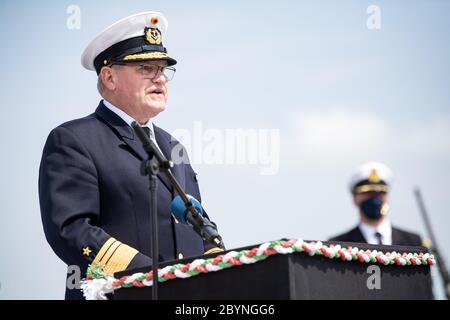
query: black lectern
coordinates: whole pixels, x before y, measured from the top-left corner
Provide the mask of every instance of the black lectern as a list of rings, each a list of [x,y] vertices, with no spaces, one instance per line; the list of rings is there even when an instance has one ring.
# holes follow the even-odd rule
[[[281,299],[286,300],[307,299],[433,299],[430,270],[430,266],[411,266],[384,265],[377,263],[364,263],[353,261],[343,261],[339,259],[331,259],[321,256],[310,256],[305,253],[295,253],[284,255],[280,254],[272,256],[263,261],[248,265],[238,266],[185,279],[175,279],[159,284],[159,299],[203,299]],[[427,249],[423,247],[383,246],[349,243],[339,243],[344,247],[349,246],[385,252],[397,252],[426,253]],[[142,288],[122,288],[114,292],[114,299],[151,299],[152,294],[151,287]],[[368,267],[377,265],[379,273],[379,289],[370,285],[374,270]],[[114,274],[116,278],[138,272],[148,272],[150,267],[124,271]],[[197,259],[195,257],[161,264],[162,267],[176,263],[186,263]],[[235,250],[250,249],[255,246]],[[208,255],[208,259],[215,255]]]

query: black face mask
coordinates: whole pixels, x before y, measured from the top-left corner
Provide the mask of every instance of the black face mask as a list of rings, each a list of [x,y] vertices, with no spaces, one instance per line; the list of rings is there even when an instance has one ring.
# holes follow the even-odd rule
[[[383,202],[381,198],[379,197],[375,197],[369,199],[365,201],[360,204],[361,211],[365,214],[366,217],[372,220],[377,220],[381,218],[383,214]]]

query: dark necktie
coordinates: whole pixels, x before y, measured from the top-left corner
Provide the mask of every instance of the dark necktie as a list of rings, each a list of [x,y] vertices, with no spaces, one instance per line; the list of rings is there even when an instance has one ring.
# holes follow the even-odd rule
[[[378,242],[377,244],[381,245],[382,243],[382,239],[383,237],[381,233],[377,232],[376,231],[375,236]]]
[[[149,138],[153,140],[154,139],[153,134],[150,130],[150,128],[145,126],[146,127],[141,127],[145,132]]]

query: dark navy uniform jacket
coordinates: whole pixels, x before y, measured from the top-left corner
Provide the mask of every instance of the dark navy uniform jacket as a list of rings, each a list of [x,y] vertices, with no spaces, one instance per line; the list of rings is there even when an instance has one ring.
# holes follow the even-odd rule
[[[149,178],[140,174],[140,164],[147,156],[140,142],[129,125],[101,103],[95,112],[87,117],[62,124],[53,130],[49,135],[43,151],[39,177],[39,193],[42,219],[46,238],[57,255],[68,265],[80,266],[83,277],[88,265],[94,262],[104,267],[111,274],[124,269],[151,265],[151,218],[149,212]],[[185,257],[202,255],[212,247],[193,231],[192,227],[177,222],[170,212],[170,207],[174,194],[173,189],[162,173],[158,177],[158,211],[159,261],[165,261]],[[172,167],[172,173],[186,192],[201,201],[196,175],[189,163],[180,163]],[[167,158],[171,160],[171,151],[176,146],[180,153],[186,152],[184,148],[164,130],[154,126],[155,137],[159,147]],[[82,298],[81,290],[66,289],[66,298]]]
[[[392,245],[415,246],[422,246],[421,237],[417,234],[402,230],[392,226]],[[343,234],[333,237],[328,241],[351,242],[367,243],[367,242],[358,226],[349,231]]]

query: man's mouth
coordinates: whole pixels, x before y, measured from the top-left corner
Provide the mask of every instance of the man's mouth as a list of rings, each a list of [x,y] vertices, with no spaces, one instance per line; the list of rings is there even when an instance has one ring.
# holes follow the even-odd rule
[[[163,90],[157,89],[153,89],[155,90],[152,90],[148,93],[153,94],[162,94],[164,93]]]

